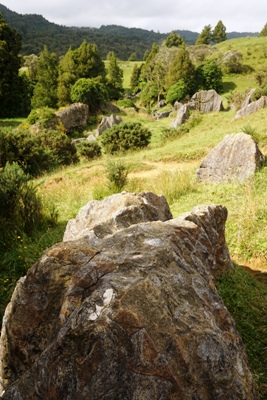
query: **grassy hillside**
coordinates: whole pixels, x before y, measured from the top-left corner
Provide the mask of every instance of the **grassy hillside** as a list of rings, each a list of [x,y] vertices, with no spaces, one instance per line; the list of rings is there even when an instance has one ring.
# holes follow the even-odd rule
[[[228,218],[226,226],[226,239],[232,259],[239,265],[245,265],[259,271],[267,271],[267,163],[257,172],[254,178],[242,184],[201,184],[196,181],[196,170],[204,156],[228,134],[247,131],[256,133],[260,149],[267,157],[267,132],[266,128],[267,108],[242,119],[234,120],[235,110],[230,110],[217,113],[205,114],[193,113],[186,125],[187,131],[171,140],[165,140],[163,134],[173,118],[155,121],[142,110],[138,112],[132,110],[120,113],[123,121],[139,121],[152,131],[152,139],[150,145],[143,150],[112,156],[105,155],[92,162],[85,161],[34,180],[45,203],[54,205],[58,215],[58,225],[54,228],[50,228],[34,237],[19,237],[16,249],[12,253],[5,255],[6,259],[1,262],[6,266],[0,280],[0,299],[2,310],[13,288],[18,273],[22,274],[38,259],[45,248],[62,239],[63,234],[67,221],[75,216],[80,208],[93,198],[100,199],[109,193],[106,166],[108,160],[119,160],[125,164],[129,170],[127,186],[123,190],[134,191],[152,191],[166,196],[175,217],[197,205],[215,203],[225,205],[228,210]],[[227,306],[234,317],[239,331],[245,343],[255,378],[260,387],[262,399],[267,399],[266,387],[267,383],[267,336],[266,332],[267,308],[267,294],[266,283],[260,282],[242,268],[236,267],[234,271],[220,280],[219,289]],[[256,86],[255,74],[258,69],[267,68],[267,38],[248,37],[250,38],[233,39],[216,46],[217,50],[212,56],[234,49],[243,54],[243,63],[251,66],[251,72],[240,75],[224,75],[224,91],[222,95],[226,109],[229,105],[229,99],[233,92],[241,93]],[[133,64],[126,62],[121,64],[125,72],[125,87],[129,87],[130,75]],[[266,278],[258,274],[261,281]]]

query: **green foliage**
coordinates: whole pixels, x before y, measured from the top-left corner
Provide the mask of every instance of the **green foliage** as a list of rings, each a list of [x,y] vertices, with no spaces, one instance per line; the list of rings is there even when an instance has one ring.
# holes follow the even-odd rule
[[[6,249],[9,245],[9,241],[7,240],[12,234],[9,230],[11,228],[18,232],[32,233],[34,228],[42,223],[43,217],[41,201],[37,194],[36,188],[29,182],[30,176],[25,174],[20,166],[16,163],[10,164],[8,162],[2,172],[0,172],[0,193],[1,201],[0,218],[6,228],[11,227],[7,230],[1,230],[0,242]]]
[[[198,45],[204,44],[209,45],[212,39],[212,34],[211,25],[205,25],[201,33],[199,35],[197,39],[195,44]]]
[[[243,57],[241,53],[236,50],[232,51],[230,50],[225,53],[222,62],[222,66],[221,64],[224,73],[228,73],[228,74],[232,73],[236,74],[244,72],[243,71],[242,61]]]
[[[75,71],[77,79],[86,78],[95,78],[99,76],[104,78],[106,74],[105,70],[105,66],[103,61],[98,51],[98,48],[96,44],[88,43],[85,39],[79,48],[73,51],[73,58],[75,65]]]
[[[142,63],[139,67],[137,64],[134,64],[130,81],[130,88],[133,93],[137,93],[140,89],[139,84],[140,86],[140,79],[142,67],[143,64]]]
[[[47,46],[44,46],[44,50],[41,52],[37,66],[37,82],[34,88],[34,91],[32,99],[32,107],[35,108],[46,107],[56,108],[58,100],[57,97],[57,91],[58,69],[58,60],[56,54],[49,52]]]
[[[21,60],[19,56],[19,52],[21,48],[21,37],[15,30],[11,29],[5,21],[0,12],[0,105],[0,117],[13,117],[26,116],[29,111],[31,92],[31,88],[30,83],[26,76],[19,76],[19,71],[21,64]]]
[[[110,52],[112,53],[109,53],[107,71],[107,84],[109,99],[112,100],[117,100],[123,93],[123,72],[121,68],[119,66],[118,61],[116,57],[114,52]]]
[[[58,105],[59,107],[71,104],[71,97],[70,95],[71,89],[77,79],[76,76],[76,67],[73,58],[73,52],[71,47],[64,56],[60,62],[59,66],[58,85],[57,89]]]
[[[104,131],[101,136],[101,142],[106,152],[106,153],[113,154],[117,152],[122,151],[133,150],[145,147],[149,144],[151,136],[151,132],[147,128],[143,126],[138,122],[132,122],[118,125],[115,125],[111,128]]]
[[[117,105],[118,107],[127,108],[134,108],[136,107],[134,102],[132,100],[128,99],[121,99],[123,100],[119,100],[117,101]]]
[[[97,142],[95,141],[88,141],[84,140],[76,143],[76,148],[79,156],[85,157],[86,159],[91,160],[97,158],[101,156],[101,148]]]
[[[212,34],[212,39],[215,43],[219,43],[225,41],[227,38],[226,32],[226,28],[221,20],[220,20],[215,27]]]
[[[190,61],[190,56],[188,50],[182,45],[177,54],[171,63],[169,72],[168,76],[166,80],[169,87],[179,81],[183,81],[186,87],[186,91],[190,96],[194,92],[195,88],[195,82],[194,84],[195,76],[195,68],[191,60]]]
[[[95,113],[99,109],[101,104],[107,99],[107,94],[106,89],[103,83],[102,83],[96,79],[91,79],[81,78],[74,84],[71,90],[71,98],[72,102],[80,102],[88,105],[90,113]]]
[[[167,92],[166,99],[167,102],[172,104],[172,105],[177,101],[184,99],[187,93],[187,88],[183,80],[180,80],[171,86],[169,88]]]
[[[172,31],[169,36],[168,36],[166,40],[165,45],[166,46],[169,48],[174,46],[175,47],[180,47],[184,42],[182,37],[174,31]]]
[[[221,69],[217,64],[215,61],[211,60],[212,61],[207,61],[197,67],[196,72],[196,78],[198,85],[198,89],[205,90],[215,89],[218,92],[220,92],[222,88],[222,80],[223,74]]]
[[[267,23],[266,23],[261,31],[260,30],[259,36],[262,37],[266,37],[267,35]]]
[[[38,123],[39,126],[44,127],[52,121],[55,117],[55,110],[51,108],[47,107],[43,107],[41,108],[33,109],[28,116],[26,121],[31,125]]]
[[[266,284],[258,282],[249,272],[236,265],[234,270],[221,275],[218,280],[218,290],[235,322],[238,331],[243,339],[250,365],[257,383],[259,387],[267,383],[267,366],[266,362],[267,356],[267,340],[266,329],[267,311],[266,307],[267,301],[267,288]]]
[[[48,131],[44,130],[32,135],[29,131],[22,131],[0,130],[0,166],[4,168],[7,162],[11,163],[16,162],[22,167],[25,172],[33,176],[36,176],[60,166],[61,165],[69,165],[69,164],[77,161],[77,158],[75,146],[71,144],[70,138],[62,132],[50,130]]]
[[[109,161],[106,166],[107,177],[109,182],[109,189],[114,193],[121,192],[123,188],[124,188],[128,181],[127,177],[128,173],[128,170],[124,163],[120,161]]]

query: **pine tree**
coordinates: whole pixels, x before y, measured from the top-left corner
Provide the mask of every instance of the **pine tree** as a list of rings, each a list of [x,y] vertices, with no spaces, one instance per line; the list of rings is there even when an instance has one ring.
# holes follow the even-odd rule
[[[226,28],[221,20],[220,20],[215,27],[213,31],[212,38],[212,39],[215,43],[219,43],[225,41],[227,38],[226,32]]]
[[[69,49],[62,59],[59,65],[58,86],[57,90],[58,102],[58,107],[63,106],[71,104],[71,94],[70,96],[72,86],[73,86],[77,79],[76,75],[76,71],[75,64],[73,58],[73,52],[71,48]]]
[[[130,83],[130,87],[132,92],[137,92],[139,89],[140,77],[141,73],[142,63],[139,68],[138,65],[135,63],[133,67]]]
[[[104,78],[106,73],[105,70],[105,66],[103,61],[98,51],[97,45],[88,43],[85,39],[79,48],[73,51],[73,57],[76,68],[77,79],[84,78],[94,78],[100,76]]]
[[[168,48],[173,47],[180,47],[183,43],[184,42],[182,37],[174,31],[173,30],[167,38],[165,44]]]
[[[56,108],[57,106],[57,90],[58,68],[58,60],[56,54],[49,52],[47,46],[44,46],[44,50],[40,54],[40,55],[37,67],[37,83],[34,89],[34,94],[32,100],[32,107],[35,108],[45,107]]]
[[[185,45],[182,45],[179,51],[170,66],[170,70],[167,78],[166,79],[167,86],[170,86],[180,81],[184,83],[187,91],[187,94],[191,94],[194,90],[195,81],[195,68],[190,58],[189,53],[186,49]]]
[[[212,39],[212,36],[211,25],[207,25],[203,28],[202,32],[199,35],[195,44],[198,45],[204,44],[209,45]]]
[[[114,99],[116,100],[120,97],[123,92],[123,71],[119,66],[118,61],[116,57],[114,52],[110,52],[108,55],[108,60],[109,60],[107,68],[107,83],[109,95],[110,99]]]

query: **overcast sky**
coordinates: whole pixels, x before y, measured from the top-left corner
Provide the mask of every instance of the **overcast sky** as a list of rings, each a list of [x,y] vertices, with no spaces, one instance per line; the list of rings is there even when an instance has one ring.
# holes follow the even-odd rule
[[[81,26],[98,28],[102,25],[109,25],[113,24],[146,29],[167,33],[177,29],[201,32],[204,26],[209,24],[214,28],[218,21],[222,20],[228,32],[260,32],[267,21],[267,0],[198,0],[194,1],[176,0],[43,0],[0,0],[1,3],[11,10],[21,14],[40,14],[51,22],[67,26]]]

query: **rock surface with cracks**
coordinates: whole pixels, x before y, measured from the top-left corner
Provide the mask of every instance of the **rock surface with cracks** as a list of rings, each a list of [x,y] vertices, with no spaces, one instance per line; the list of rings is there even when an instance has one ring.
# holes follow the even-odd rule
[[[1,339],[1,368],[0,373],[4,400],[34,400],[38,399],[61,400],[131,400],[158,399],[165,400],[256,399],[252,378],[242,342],[233,321],[216,290],[216,272],[232,267],[224,236],[224,227],[227,215],[225,207],[218,205],[199,206],[176,219],[136,223],[131,219],[131,225],[104,235],[90,234],[81,238],[57,244],[46,251],[41,258],[18,283],[5,314]]]

